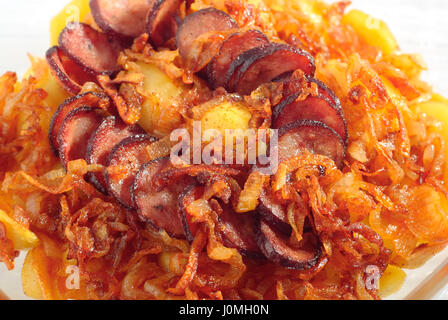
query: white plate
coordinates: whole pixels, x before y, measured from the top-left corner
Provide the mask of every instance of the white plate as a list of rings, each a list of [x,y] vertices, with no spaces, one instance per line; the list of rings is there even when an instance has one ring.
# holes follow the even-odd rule
[[[423,78],[433,85],[436,91],[448,97],[448,29],[448,21],[446,17],[448,10],[448,0],[375,0],[353,0],[353,6],[387,22],[404,52],[422,54],[429,68],[429,72],[425,72]],[[0,38],[1,42],[0,59],[0,73],[7,71],[15,71],[22,76],[29,67],[26,52],[42,57],[49,45],[49,20],[69,1],[53,0],[16,0],[2,2],[0,13]],[[448,299],[448,286],[445,286],[446,280],[448,257],[448,248],[428,261],[424,266],[416,270],[407,271],[407,278],[401,290],[389,298],[393,299],[418,298]],[[26,299],[21,287],[20,272],[24,254],[22,253],[13,272],[7,272],[3,264],[0,264],[0,288],[12,299]]]

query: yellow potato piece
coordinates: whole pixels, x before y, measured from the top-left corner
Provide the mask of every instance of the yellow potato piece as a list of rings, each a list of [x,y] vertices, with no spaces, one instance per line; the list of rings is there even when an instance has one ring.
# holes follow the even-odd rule
[[[387,54],[392,52],[398,49],[398,45],[395,38],[388,27],[386,23],[381,20],[374,18],[367,14],[361,11],[357,10],[352,10],[345,14],[342,20],[343,23],[351,25],[354,29],[368,44],[382,49],[383,52]]]
[[[54,109],[58,106],[64,101],[69,98],[68,92],[64,90],[52,74],[48,72],[47,76],[41,79],[37,85],[37,87],[44,89],[48,94],[48,95],[44,101],[48,106]]]
[[[21,274],[23,291],[28,297],[39,300],[43,300],[45,297],[42,289],[42,285],[40,277],[38,268],[36,268],[35,255],[34,249],[27,253],[22,269]]]
[[[225,134],[225,130],[236,130],[238,129],[245,130],[249,128],[249,121],[251,118],[251,114],[245,105],[241,103],[236,103],[232,101],[224,100],[223,102],[217,105],[206,112],[201,120],[201,128],[203,132],[209,129],[214,129],[219,131],[223,135]]]
[[[153,64],[138,62],[137,64],[144,75],[144,90],[145,92],[144,101],[142,105],[141,117],[139,123],[147,132],[159,135],[167,134],[177,127],[180,123],[180,115],[176,114],[173,105],[177,97],[183,92],[182,88],[177,86],[163,71]]]
[[[379,285],[379,295],[384,298],[398,291],[402,286],[404,282],[406,277],[406,273],[400,268],[392,265],[389,265],[386,269],[380,280]]]
[[[0,222],[2,222],[6,228],[8,238],[12,241],[16,250],[22,250],[32,248],[36,246],[40,242],[35,234],[18,223],[13,219],[4,211],[0,210]]]
[[[90,10],[89,4],[89,0],[73,0],[62,9],[60,13],[51,20],[50,25],[50,34],[51,46],[57,45],[60,32],[64,29],[67,23],[76,21],[77,22],[83,22]]]

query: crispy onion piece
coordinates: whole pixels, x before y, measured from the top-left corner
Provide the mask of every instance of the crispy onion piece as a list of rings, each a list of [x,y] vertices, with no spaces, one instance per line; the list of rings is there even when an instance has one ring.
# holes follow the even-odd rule
[[[110,77],[106,75],[101,75],[97,77],[97,79],[101,86],[107,94],[114,102],[118,112],[122,120],[127,124],[131,125],[135,124],[139,121],[141,114],[141,105],[143,101],[141,96],[137,92],[131,83],[123,83],[118,91],[115,83],[111,81]]]
[[[16,175],[22,177],[30,184],[37,188],[52,194],[61,194],[69,191],[76,187],[80,188],[87,192],[87,194],[98,194],[95,188],[86,182],[83,177],[87,172],[100,172],[105,168],[100,165],[89,165],[82,159],[72,161],[67,164],[67,170],[61,169],[55,170],[48,173],[41,178],[43,182],[35,178],[23,171],[19,171]],[[4,183],[2,188],[8,190],[8,185]],[[13,181],[10,182],[12,185]]]
[[[180,279],[174,288],[170,288],[167,292],[177,295],[182,295],[193,280],[197,272],[199,257],[206,244],[207,238],[205,230],[198,230],[191,246],[190,253],[185,271]]]
[[[294,157],[288,159],[284,161],[279,165],[277,173],[273,176],[272,188],[275,193],[285,187],[288,182],[289,174],[295,171],[298,179],[306,177],[310,170],[316,172],[321,172],[323,168],[323,170],[327,176],[335,174],[339,174],[340,172],[333,161],[327,157],[319,155],[309,153],[304,151],[301,155]]]
[[[269,176],[261,174],[260,172],[254,171],[249,176],[246,181],[243,189],[240,194],[236,208],[236,212],[243,213],[253,211],[257,208],[258,204],[258,199],[261,193],[264,186],[269,179]]]

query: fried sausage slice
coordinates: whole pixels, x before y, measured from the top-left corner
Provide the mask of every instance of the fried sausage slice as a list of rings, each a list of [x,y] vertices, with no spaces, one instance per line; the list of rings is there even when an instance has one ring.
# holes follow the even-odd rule
[[[117,35],[124,37],[135,38],[145,32],[147,15],[156,0],[116,0],[112,1],[108,0],[90,0],[90,5],[92,16],[99,27],[106,33]]]
[[[46,51],[46,59],[52,73],[58,81],[61,86],[68,92],[75,95],[79,93],[84,83],[89,82],[96,82],[96,78],[75,62],[66,55],[58,46],[55,46]]]
[[[94,29],[88,25],[83,23],[71,22],[64,28],[59,37],[59,46],[69,58],[81,66],[88,72],[93,75],[102,74],[112,74],[120,69],[117,62],[119,54],[123,48],[118,40]]]
[[[180,55],[184,58],[187,67],[191,70],[195,72],[199,71],[205,67],[213,58],[218,52],[221,44],[225,39],[220,33],[222,33],[239,27],[236,21],[226,13],[211,7],[210,8],[202,9],[186,17],[178,29],[176,36],[176,46],[178,47]]]
[[[131,190],[135,177],[141,166],[149,160],[146,149],[151,143],[155,141],[154,137],[145,134],[143,135],[136,135],[126,138],[116,145],[108,156],[106,173],[105,176],[109,194],[113,196],[125,207],[131,209],[135,209],[135,206],[132,200]]]
[[[345,119],[342,108],[338,107],[326,96],[320,93],[316,96],[309,96],[303,100],[297,101],[298,94],[291,95],[279,104],[275,109],[273,116],[273,128],[279,128],[299,120],[313,120],[322,122],[337,132],[345,142],[347,138],[347,128]]]
[[[243,53],[233,61],[230,68],[231,70],[227,86],[229,91],[245,95],[249,94],[260,85],[271,81],[286,73],[299,69],[303,71],[306,75],[313,76],[315,71],[314,58],[308,52],[289,45],[277,43],[271,43],[254,48]]]
[[[93,134],[89,140],[85,159],[88,164],[99,164],[105,166],[107,165],[107,159],[113,148],[121,141],[131,136],[139,134],[144,134],[145,132],[140,126],[136,125],[127,126],[119,117],[111,116],[104,120]],[[107,186],[103,172],[97,172],[89,175],[89,180],[97,189],[106,194],[107,194]]]
[[[268,43],[269,41],[266,35],[257,30],[248,30],[243,32],[237,32],[229,36],[222,44],[218,53],[209,64],[207,67],[207,71],[208,79],[212,88],[225,87],[227,83],[228,73],[232,62],[242,53],[253,48],[261,46]]]
[[[259,202],[257,210],[260,215],[264,220],[272,225],[277,229],[286,234],[291,232],[291,227],[288,222],[287,218],[287,214],[285,206],[275,200],[274,196],[267,188],[263,188],[259,198]]]
[[[92,92],[88,92],[70,98],[65,101],[59,106],[57,110],[53,115],[50,123],[49,132],[49,139],[50,145],[56,155],[58,155],[59,144],[58,141],[58,134],[60,129],[63,122],[70,112],[80,107],[86,106],[94,108],[99,107],[102,101],[108,101],[108,99],[105,95],[97,93]]]
[[[225,204],[215,199],[209,200],[216,215],[217,225],[214,227],[224,244],[228,247],[237,249],[241,254],[255,258],[260,258],[262,255],[257,245],[254,232],[255,220],[255,213],[236,213],[232,208],[230,204]],[[190,185],[179,198],[179,202],[182,214],[182,221],[187,239],[191,242],[193,240],[198,228],[198,223],[194,222],[187,210],[188,205],[194,201],[200,199],[204,193],[205,189],[202,185]]]
[[[290,269],[305,270],[309,269],[315,266],[322,254],[317,236],[310,232],[303,234],[303,240],[298,244],[292,244],[288,236],[276,230],[268,223],[262,219],[259,219],[256,228],[256,236],[257,242],[261,250],[268,260]]]
[[[88,140],[93,132],[98,128],[105,116],[105,112],[100,109],[88,107],[80,107],[71,111],[65,118],[61,125],[58,135],[58,139],[59,154],[62,164],[66,168],[68,162],[79,159],[84,159],[85,157]]]
[[[313,153],[326,156],[333,160],[338,167],[342,165],[345,155],[345,144],[341,137],[332,129],[323,123],[318,121],[308,120],[299,120],[282,127],[279,130],[278,150],[279,152],[279,162],[283,161],[298,155],[305,149]]]
[[[171,166],[170,158],[163,158],[151,161],[143,165],[136,176],[132,188],[132,195],[138,212],[143,221],[148,222],[158,229],[163,229],[170,235],[174,237],[181,238],[185,238],[184,230],[181,219],[181,214],[178,199],[180,194],[193,182],[193,178],[187,176],[158,191],[153,185],[154,177],[162,170]]]
[[[148,33],[150,42],[157,47],[162,46],[168,40],[176,36],[178,25],[178,12],[182,0],[152,0],[152,5],[146,20],[146,32]]]

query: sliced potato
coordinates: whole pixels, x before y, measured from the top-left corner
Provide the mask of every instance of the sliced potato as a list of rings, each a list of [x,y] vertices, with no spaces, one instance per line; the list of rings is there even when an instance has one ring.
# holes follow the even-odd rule
[[[64,29],[68,22],[83,22],[86,17],[90,11],[89,0],[73,0],[63,8],[60,13],[53,18],[50,23],[50,34],[51,46],[57,45],[60,32]]]
[[[0,210],[0,221],[5,225],[7,233],[8,238],[12,241],[16,250],[22,250],[32,248],[36,246],[40,242],[35,234],[18,223],[13,219],[4,211]]]
[[[354,9],[345,14],[342,20],[343,23],[351,25],[355,30],[369,45],[381,48],[383,52],[387,54],[392,52],[398,49],[398,45],[396,40],[386,23],[383,21],[375,18],[359,10]]]
[[[200,121],[201,123],[201,130],[203,134],[207,130],[217,130],[221,135],[225,136],[225,130],[237,130],[239,129],[244,130],[249,129],[249,122],[251,118],[251,114],[243,100],[236,96],[230,95],[226,96],[222,96],[211,100],[201,105],[197,106],[192,109],[193,116],[193,120]]]
[[[379,293],[382,298],[386,297],[398,291],[402,286],[404,282],[406,277],[406,273],[400,268],[392,265],[389,265],[383,274],[380,280],[379,285]]]
[[[167,134],[180,125],[181,121],[181,117],[177,107],[177,99],[183,91],[181,87],[178,86],[160,69],[156,65],[142,62],[136,62],[144,76],[144,101],[142,106],[141,117],[139,123],[146,131],[155,135],[162,136]]]
[[[21,273],[23,292],[29,297],[34,299],[41,300],[45,299],[41,281],[38,269],[36,268],[35,253],[34,249],[27,253],[22,269]]]

